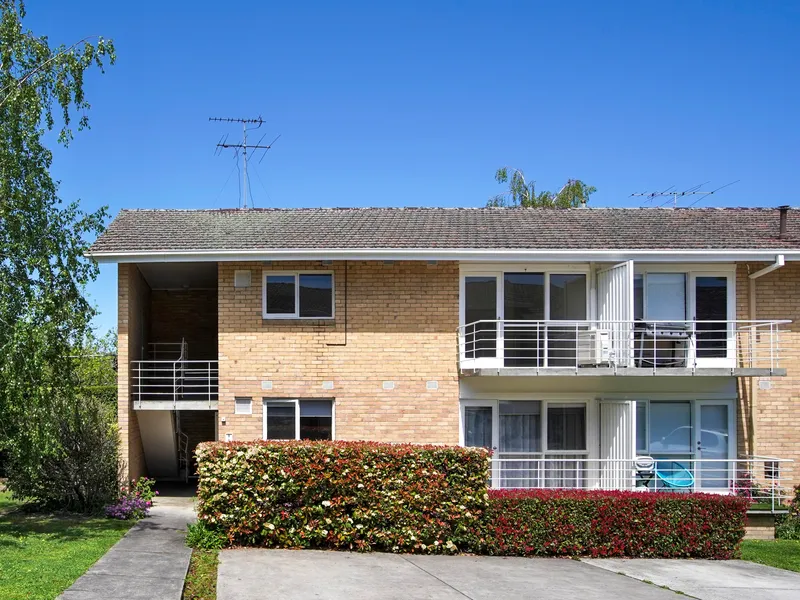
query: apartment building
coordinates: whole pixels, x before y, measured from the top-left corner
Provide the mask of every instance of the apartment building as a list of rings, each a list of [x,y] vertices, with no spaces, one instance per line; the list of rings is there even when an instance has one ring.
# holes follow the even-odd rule
[[[118,263],[119,419],[128,474],[180,479],[193,475],[192,449],[202,440],[303,439],[364,440],[482,446],[492,449],[492,485],[499,487],[553,487],[751,493],[774,506],[800,477],[792,462],[800,458],[798,293],[800,289],[800,217],[785,207],[721,209],[505,209],[395,208],[205,210],[123,210],[87,253],[97,261]]]

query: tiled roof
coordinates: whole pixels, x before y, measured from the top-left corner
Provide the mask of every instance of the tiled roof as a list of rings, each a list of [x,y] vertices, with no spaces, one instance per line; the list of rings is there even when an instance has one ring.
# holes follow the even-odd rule
[[[550,209],[456,208],[321,208],[317,209],[123,210],[93,245],[89,253],[212,251],[302,250],[405,249],[613,250],[618,249],[643,250],[673,249],[678,250],[743,250],[800,249],[800,211],[789,210],[787,235],[779,238],[779,210],[767,208],[712,208],[690,209],[623,208]]]

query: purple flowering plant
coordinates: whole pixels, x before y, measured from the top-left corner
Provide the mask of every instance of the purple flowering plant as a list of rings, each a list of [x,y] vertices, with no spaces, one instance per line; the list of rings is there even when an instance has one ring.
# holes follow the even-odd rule
[[[130,485],[123,485],[120,489],[120,495],[116,503],[105,507],[105,513],[107,517],[123,520],[136,520],[144,518],[148,516],[154,499],[159,493],[153,489],[155,481],[146,477],[142,477],[137,480],[131,481]]]

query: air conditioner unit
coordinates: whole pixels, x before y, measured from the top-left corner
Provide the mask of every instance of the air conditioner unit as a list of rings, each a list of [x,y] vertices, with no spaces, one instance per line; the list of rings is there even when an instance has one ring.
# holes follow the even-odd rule
[[[594,329],[588,329],[577,331],[577,364],[580,366],[610,364],[611,348],[610,333],[606,330]]]

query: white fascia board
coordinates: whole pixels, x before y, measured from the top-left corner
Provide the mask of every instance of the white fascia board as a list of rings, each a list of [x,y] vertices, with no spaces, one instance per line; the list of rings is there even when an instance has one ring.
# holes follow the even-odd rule
[[[147,251],[88,252],[84,255],[99,263],[198,262],[320,260],[440,260],[496,262],[503,261],[572,262],[605,262],[631,260],[642,262],[703,262],[774,261],[776,256],[782,254],[788,262],[800,260],[800,250],[580,250],[520,250],[498,249],[261,249],[257,250]]]

